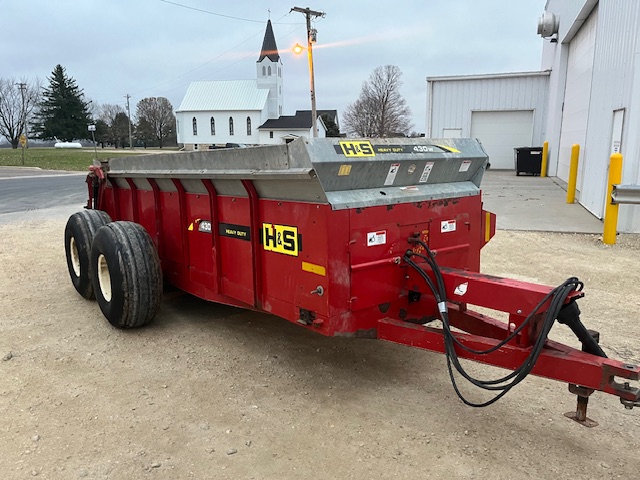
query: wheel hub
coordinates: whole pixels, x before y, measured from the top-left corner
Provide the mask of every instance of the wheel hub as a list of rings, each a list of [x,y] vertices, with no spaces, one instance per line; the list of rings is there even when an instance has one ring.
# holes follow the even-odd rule
[[[112,297],[111,279],[108,265],[105,256],[101,253],[98,258],[97,265],[97,274],[99,285],[100,290],[103,297],[105,301],[110,302]]]
[[[70,243],[69,248],[70,250],[71,262],[74,273],[76,277],[80,277],[81,271],[79,254],[75,239],[74,237],[70,237]]]

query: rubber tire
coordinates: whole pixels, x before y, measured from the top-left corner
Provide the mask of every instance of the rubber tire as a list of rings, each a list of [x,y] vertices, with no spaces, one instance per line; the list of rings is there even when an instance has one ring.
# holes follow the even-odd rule
[[[91,271],[93,286],[100,309],[112,326],[123,329],[141,327],[152,321],[160,306],[163,288],[162,273],[158,254],[151,238],[145,229],[137,223],[125,221],[116,221],[100,228],[95,235],[91,251]]]
[[[89,270],[90,264],[90,256],[93,239],[99,228],[111,222],[111,219],[107,213],[99,210],[87,209],[71,215],[67,222],[65,229],[65,251],[68,269],[71,280],[75,288],[81,296],[86,299],[90,300],[95,298],[92,281]]]

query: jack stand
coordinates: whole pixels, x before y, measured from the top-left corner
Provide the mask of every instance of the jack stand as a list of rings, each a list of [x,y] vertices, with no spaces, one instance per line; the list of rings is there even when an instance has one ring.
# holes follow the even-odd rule
[[[596,427],[599,423],[587,417],[588,397],[595,391],[573,384],[569,384],[569,391],[577,395],[577,405],[575,413],[571,412],[565,413],[565,416],[589,428]],[[606,357],[598,345],[599,341],[599,332],[592,330],[587,330],[582,327],[587,335],[581,335],[580,338],[583,342],[583,351],[587,351],[591,353],[598,354],[597,350],[603,353],[601,355]],[[592,345],[588,345],[583,339],[589,338],[592,339]],[[580,323],[579,318],[576,323]]]
[[[598,422],[588,418],[587,415],[587,410],[589,398],[588,398],[595,390],[585,388],[574,384],[569,384],[569,391],[577,395],[577,404],[575,412],[568,412],[564,414],[567,417],[586,427],[590,428],[598,426]]]

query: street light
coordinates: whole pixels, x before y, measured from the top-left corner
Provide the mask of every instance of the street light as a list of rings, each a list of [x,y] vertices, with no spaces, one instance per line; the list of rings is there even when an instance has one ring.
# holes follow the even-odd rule
[[[318,136],[317,131],[317,116],[315,94],[314,73],[313,60],[312,47],[312,43],[310,39],[309,40],[307,49],[298,43],[293,47],[293,52],[296,54],[301,54],[303,50],[307,50],[308,52],[309,71],[310,79],[310,90],[311,102],[312,112],[311,110],[313,136],[314,138]]]
[[[312,124],[313,136],[314,138],[318,136],[317,129],[317,117],[315,96],[314,75],[313,61],[312,44],[316,42],[317,30],[311,28],[311,16],[318,17],[323,17],[325,16],[324,12],[314,11],[308,8],[295,7],[290,10],[305,14],[306,20],[308,45],[307,46],[309,67],[310,83],[310,89],[312,112]],[[304,49],[304,47],[297,43],[293,50],[295,54],[300,54]]]

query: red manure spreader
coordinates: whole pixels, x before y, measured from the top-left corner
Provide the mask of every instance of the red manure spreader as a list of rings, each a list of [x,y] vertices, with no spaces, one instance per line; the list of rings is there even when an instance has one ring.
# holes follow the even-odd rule
[[[95,298],[108,321],[117,328],[141,327],[151,321],[158,311],[165,282],[202,299],[269,313],[324,335],[374,338],[443,353],[456,394],[468,405],[483,406],[495,402],[530,373],[565,382],[578,399],[577,410],[567,415],[586,425],[596,424],[586,416],[589,395],[596,390],[617,396],[627,409],[640,405],[640,367],[608,358],[598,344],[598,334],[582,325],[577,300],[582,297],[583,283],[572,277],[557,287],[549,287],[480,273],[480,250],[495,234],[495,215],[483,210],[480,184],[488,159],[481,145],[473,139],[299,139],[288,144],[232,149],[114,158],[93,166],[87,180],[89,195],[86,209],[69,217],[65,232],[65,246],[70,277],[77,291],[87,299]],[[510,372],[493,380],[476,379],[466,371],[459,359],[469,359],[506,369]],[[480,404],[469,401],[457,388],[456,377],[491,392],[491,399]],[[556,322],[572,330],[582,346],[576,349],[548,339],[549,332]],[[473,311],[474,305],[507,313],[506,322]]]

